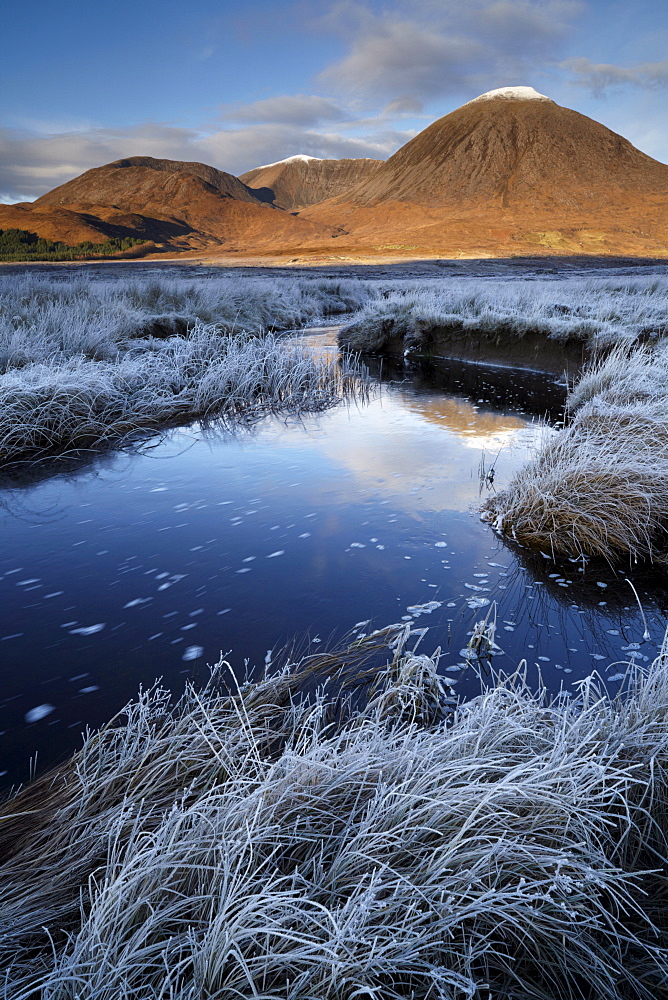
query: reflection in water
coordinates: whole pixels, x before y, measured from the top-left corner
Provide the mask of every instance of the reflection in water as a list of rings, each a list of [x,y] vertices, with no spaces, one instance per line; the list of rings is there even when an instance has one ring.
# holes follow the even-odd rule
[[[653,641],[642,643],[643,628],[631,591],[621,576],[571,564],[559,567],[502,543],[476,515],[482,450],[494,464],[499,488],[550,428],[541,415],[560,416],[564,390],[552,378],[458,363],[437,367],[431,380],[424,373],[383,366],[381,392],[366,405],[343,407],[299,420],[271,418],[247,432],[220,435],[196,425],[168,433],[151,448],[110,454],[83,468],[41,480],[0,493],[0,560],[3,764],[6,782],[26,779],[28,758],[38,749],[41,767],[72,751],[85,724],[101,724],[143,685],[159,677],[176,690],[186,677],[206,678],[207,665],[226,653],[243,674],[245,656],[258,669],[294,636],[308,635],[317,648],[357,625],[358,631],[407,619],[429,627],[428,646],[444,648],[443,668],[464,694],[475,694],[480,684],[461,656],[474,623],[495,607],[500,650],[493,667],[511,671],[523,657],[534,683],[540,674],[553,690],[597,669],[608,678],[620,672],[615,664],[631,654],[651,658],[663,631],[666,594],[651,576],[635,580],[646,609]]]

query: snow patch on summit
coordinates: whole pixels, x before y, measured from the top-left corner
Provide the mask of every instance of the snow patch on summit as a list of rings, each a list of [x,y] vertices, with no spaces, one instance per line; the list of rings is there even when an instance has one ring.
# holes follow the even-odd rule
[[[311,156],[304,154],[296,154],[275,162],[263,165],[253,169],[265,169],[271,167],[294,162],[304,162],[319,161],[321,158]]]
[[[480,101],[495,99],[518,100],[534,100],[549,101],[553,103],[550,98],[536,91],[533,87],[525,86],[511,86],[496,89],[486,92],[471,101],[466,103],[474,103]]]

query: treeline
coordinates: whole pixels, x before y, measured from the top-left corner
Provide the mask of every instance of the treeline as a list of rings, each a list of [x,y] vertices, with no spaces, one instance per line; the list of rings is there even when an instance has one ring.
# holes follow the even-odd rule
[[[69,246],[61,242],[44,239],[26,230],[11,228],[0,231],[0,261],[70,261],[97,257],[111,256],[148,242],[144,239],[128,237],[120,238],[112,237],[101,243],[85,241],[73,246]]]

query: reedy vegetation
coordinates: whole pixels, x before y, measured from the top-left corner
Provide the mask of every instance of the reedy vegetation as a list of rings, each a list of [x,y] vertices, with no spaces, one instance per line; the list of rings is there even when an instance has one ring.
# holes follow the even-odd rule
[[[639,276],[624,278],[583,277],[526,280],[450,279],[387,283],[381,287],[382,301],[368,301],[341,332],[341,342],[353,351],[381,352],[395,338],[403,339],[406,347],[418,351],[432,333],[442,331],[506,340],[519,340],[529,335],[540,335],[560,343],[583,342],[590,351],[608,349],[619,343],[632,344],[642,337],[661,337],[668,334],[668,278],[660,276]]]
[[[630,352],[621,345],[588,370],[570,392],[566,405],[573,418],[564,429],[548,440],[537,456],[514,476],[503,492],[490,498],[484,506],[483,517],[491,521],[496,529],[528,547],[561,556],[600,556],[612,562],[624,558],[655,558],[665,549],[668,517],[668,341],[663,341],[652,351],[644,347]]]
[[[334,654],[315,655],[228,695],[221,692],[218,671],[205,691],[189,689],[174,708],[159,687],[144,693],[101,732],[90,735],[74,759],[7,802],[0,812],[2,996],[12,1000],[145,1000],[240,1000],[359,1000],[365,998],[544,1000],[626,1000],[664,996],[667,976],[668,644],[648,672],[631,666],[625,695],[612,700],[592,677],[582,683],[577,697],[550,700],[525,688],[521,671],[454,710],[437,670],[439,651],[429,658],[411,650],[410,627],[391,626]],[[364,699],[340,700],[341,688],[386,642],[393,650]],[[335,679],[307,697],[304,687],[338,672]]]
[[[0,462],[6,464],[30,458],[95,449],[133,435],[195,420],[225,422],[230,425],[252,422],[267,412],[297,413],[322,410],[346,398],[365,396],[369,386],[363,369],[355,363],[317,356],[305,345],[298,341],[282,342],[273,334],[257,337],[221,333],[216,327],[193,326],[187,338],[175,337],[126,351],[115,361],[94,362],[78,357],[55,366],[39,363],[5,375],[0,386]]]
[[[182,280],[116,281],[53,280],[30,277],[0,279],[0,367],[0,462],[4,464],[29,458],[97,448],[129,435],[196,419],[251,420],[268,411],[295,412],[322,409],[359,390],[364,393],[368,386],[358,364],[314,357],[306,347],[294,342],[283,344],[265,328],[283,329],[299,326],[322,315],[349,309],[360,301],[354,283],[223,279],[194,282]]]
[[[184,334],[196,324],[216,327],[227,333],[259,333],[297,328],[323,316],[336,315],[359,307],[371,294],[365,283],[322,279],[256,278],[223,276],[197,280],[165,277],[126,279],[89,280],[75,275],[64,280],[30,275],[0,275],[0,372],[39,362],[54,365],[80,355],[92,360],[114,360],[138,338]]]

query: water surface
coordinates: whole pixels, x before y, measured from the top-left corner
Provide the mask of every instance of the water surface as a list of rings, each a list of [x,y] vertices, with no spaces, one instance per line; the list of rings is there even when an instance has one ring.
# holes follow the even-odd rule
[[[645,663],[654,656],[665,625],[666,596],[659,577],[632,577],[645,606],[651,641],[642,641],[644,626],[624,574],[572,563],[560,566],[504,544],[478,518],[481,460],[495,471],[493,488],[500,487],[558,421],[566,388],[549,375],[444,361],[425,370],[385,364],[376,371],[380,389],[369,402],[298,419],[267,419],[250,431],[219,436],[196,425],[171,432],[138,450],[111,454],[75,471],[0,492],[0,622],[2,782],[25,781],[30,757],[37,751],[40,770],[77,748],[84,726],[102,724],[135,693],[158,678],[177,692],[186,677],[206,678],[208,665],[226,654],[237,670],[261,670],[294,635],[318,648],[354,629],[357,634],[400,620],[430,626],[424,649],[443,648],[443,672],[463,695],[476,694],[480,682],[461,656],[474,623],[495,607],[500,650],[493,667],[510,672],[525,657],[530,681],[568,689],[594,669],[618,685],[621,664],[632,654]],[[314,349],[332,349],[332,331],[313,335]]]

